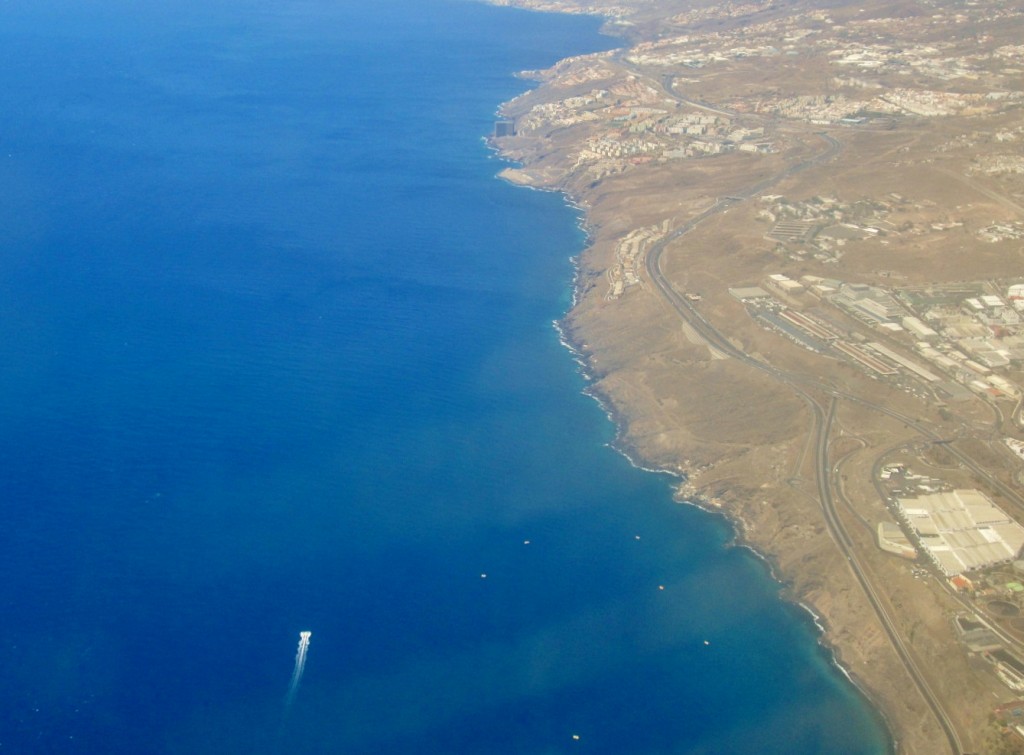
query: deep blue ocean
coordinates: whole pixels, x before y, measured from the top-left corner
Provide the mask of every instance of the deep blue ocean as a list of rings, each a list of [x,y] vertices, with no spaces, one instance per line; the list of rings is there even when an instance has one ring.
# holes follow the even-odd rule
[[[615,432],[551,325],[570,305],[573,256],[584,246],[577,215],[557,196],[517,189],[494,179],[501,166],[484,145],[497,106],[527,86],[512,73],[614,45],[591,19],[535,14],[455,0],[166,0],[7,0],[0,13],[0,753],[787,753],[878,753],[889,747],[878,717],[831,663],[807,614],[784,603],[761,562],[728,544],[732,533],[721,519],[672,501],[670,479],[635,469],[609,446]],[[301,630],[313,631],[303,677],[290,707],[285,699]]]

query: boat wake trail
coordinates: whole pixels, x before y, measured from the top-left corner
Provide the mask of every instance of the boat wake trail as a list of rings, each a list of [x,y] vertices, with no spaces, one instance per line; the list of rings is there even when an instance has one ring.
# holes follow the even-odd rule
[[[289,685],[285,701],[285,705],[286,709],[290,707],[294,699],[302,677],[307,658],[308,649],[311,635],[311,631],[301,631],[295,660],[295,664]]]

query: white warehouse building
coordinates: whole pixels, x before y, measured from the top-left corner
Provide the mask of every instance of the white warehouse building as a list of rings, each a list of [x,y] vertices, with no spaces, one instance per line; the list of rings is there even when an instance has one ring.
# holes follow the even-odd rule
[[[999,508],[982,491],[959,489],[912,498],[900,498],[898,504],[901,515],[917,535],[920,544],[932,561],[948,576],[1017,559],[1024,544],[1024,528]]]

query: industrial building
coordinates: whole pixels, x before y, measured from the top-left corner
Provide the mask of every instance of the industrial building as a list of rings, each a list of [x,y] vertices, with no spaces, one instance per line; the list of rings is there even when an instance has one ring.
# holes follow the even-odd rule
[[[877,541],[880,548],[884,551],[912,560],[917,557],[917,552],[913,545],[904,534],[898,525],[890,522],[879,522],[877,529]]]
[[[899,498],[898,503],[900,514],[917,535],[920,545],[940,570],[948,576],[1001,563],[1016,560],[1024,543],[1024,528],[1013,520],[980,491],[962,489],[935,493],[914,498]]]
[[[954,621],[954,627],[960,640],[973,652],[994,652],[1003,649],[1001,642],[988,626],[973,618],[965,616],[957,616]]]
[[[1024,662],[1003,648],[987,654],[988,659],[995,665],[997,674],[1006,685],[1016,691],[1024,691]]]
[[[895,325],[894,320],[900,320],[909,313],[889,294],[881,289],[863,284],[843,284],[840,288],[840,294],[833,298],[833,303],[845,309],[855,316],[870,323],[880,325],[888,323]]]

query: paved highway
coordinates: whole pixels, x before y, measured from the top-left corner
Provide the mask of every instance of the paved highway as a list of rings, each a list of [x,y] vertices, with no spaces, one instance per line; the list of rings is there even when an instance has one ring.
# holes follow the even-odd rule
[[[952,752],[958,755],[963,752],[962,744],[955,727],[906,646],[893,621],[878,596],[859,561],[855,547],[836,511],[832,494],[832,485],[828,455],[830,431],[838,401],[834,395],[830,400],[827,413],[810,395],[802,394],[813,410],[816,440],[815,445],[815,461],[819,500],[829,531],[862,588],[894,648],[943,730]]]
[[[660,240],[648,250],[645,265],[650,281],[666,301],[697,333],[711,348],[763,372],[790,387],[808,403],[814,417],[816,468],[819,498],[829,531],[862,588],[894,648],[931,711],[942,728],[951,750],[956,755],[963,752],[961,741],[955,727],[903,642],[893,621],[879,600],[857,557],[853,544],[834,509],[831,474],[827,456],[829,434],[837,400],[843,398],[884,413],[900,421],[929,438],[938,440],[939,436],[916,420],[888,408],[826,386],[813,378],[787,372],[752,357],[738,348],[700,313],[693,304],[678,292],[665,277],[661,265],[664,252],[668,245],[688,233],[705,220],[757,194],[792,175],[828,161],[840,150],[840,144],[828,134],[818,133],[828,146],[819,155],[762,181],[731,197],[720,200]],[[831,397],[828,414],[807,389],[820,389]],[[980,471],[974,463],[962,459],[973,471]],[[952,448],[958,458],[964,456]]]

